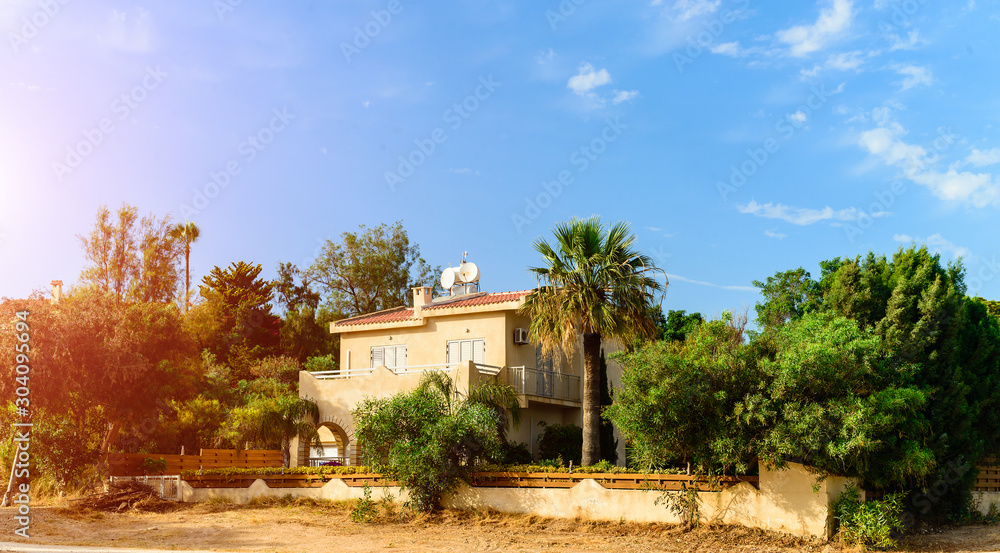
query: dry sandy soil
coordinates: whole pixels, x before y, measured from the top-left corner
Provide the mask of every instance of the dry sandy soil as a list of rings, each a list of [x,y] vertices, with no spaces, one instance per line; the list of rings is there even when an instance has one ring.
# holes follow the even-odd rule
[[[350,521],[350,504],[299,502],[289,503],[275,502],[267,505],[239,506],[228,504],[181,505],[166,513],[108,513],[77,508],[67,501],[63,505],[32,508],[31,542],[47,544],[250,551],[299,552],[326,551],[490,551],[517,552],[558,551],[623,553],[660,551],[835,552],[846,551],[840,545],[737,527],[703,528],[690,533],[668,525],[599,523],[488,513],[464,513],[448,511],[430,516],[403,516],[394,511],[379,513],[376,522],[360,524]],[[901,549],[915,551],[979,552],[1000,551],[1000,526],[959,528],[944,533],[909,539]],[[25,541],[14,534],[13,510],[0,509],[0,541]]]

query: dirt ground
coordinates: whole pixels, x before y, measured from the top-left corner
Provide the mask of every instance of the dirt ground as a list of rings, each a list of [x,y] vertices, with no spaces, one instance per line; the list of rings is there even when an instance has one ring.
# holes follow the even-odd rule
[[[710,527],[688,533],[669,525],[613,523],[544,519],[532,516],[479,513],[446,512],[427,516],[400,515],[397,511],[380,510],[374,523],[353,523],[350,518],[351,504],[296,501],[242,506],[219,503],[180,506],[167,513],[108,513],[77,508],[67,501],[59,505],[32,508],[31,543],[174,549],[201,549],[231,551],[305,552],[322,551],[362,552],[391,550],[406,551],[534,552],[547,551],[600,552],[628,553],[710,551],[782,552],[787,553],[852,551],[835,544],[738,527]],[[902,545],[903,550],[927,552],[975,552],[1000,551],[1000,527],[962,527],[944,533],[912,538]],[[0,509],[0,541],[27,541],[14,534],[13,509]]]

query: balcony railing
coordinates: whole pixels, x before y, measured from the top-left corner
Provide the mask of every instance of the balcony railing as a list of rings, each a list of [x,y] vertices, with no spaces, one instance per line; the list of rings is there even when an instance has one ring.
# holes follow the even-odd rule
[[[507,367],[507,382],[520,394],[574,401],[580,401],[580,377],[551,370],[541,370],[524,366]],[[362,368],[345,372],[339,371],[310,372],[317,379],[325,380],[357,378],[370,375],[374,369]],[[418,374],[427,371],[448,371],[454,368],[457,364],[434,364],[388,368],[397,375]],[[481,374],[494,376],[500,373],[502,367],[483,364],[475,364]]]
[[[309,373],[314,377],[321,380],[336,379],[347,379],[368,376],[375,370],[371,368],[362,368],[360,369],[354,369],[346,372],[340,371],[319,371]],[[389,368],[389,370],[398,375],[404,375],[421,373],[427,371],[451,371],[457,364],[453,363],[451,364],[438,364],[401,366]],[[481,374],[495,375],[499,373],[501,367],[482,364],[475,364]]]
[[[508,367],[508,383],[520,394],[576,401],[580,401],[580,377],[549,370],[541,370],[521,366],[519,367]]]

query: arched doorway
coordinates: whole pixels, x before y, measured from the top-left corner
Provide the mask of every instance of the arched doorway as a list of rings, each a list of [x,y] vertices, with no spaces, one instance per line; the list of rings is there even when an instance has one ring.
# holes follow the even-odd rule
[[[352,464],[350,460],[350,451],[351,441],[346,431],[338,424],[331,422],[324,422],[316,427],[320,438],[312,443],[308,453],[308,466],[318,466],[331,464],[344,466]]]

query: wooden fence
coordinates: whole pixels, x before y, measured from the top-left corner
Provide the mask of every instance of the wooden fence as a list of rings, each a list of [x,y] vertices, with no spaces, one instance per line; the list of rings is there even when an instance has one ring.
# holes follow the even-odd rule
[[[156,461],[162,459],[167,463],[163,475],[179,475],[182,471],[191,470],[226,468],[282,467],[283,463],[282,451],[273,450],[232,450],[202,449],[199,455],[122,454],[114,453],[108,455],[109,472],[110,476],[140,476],[153,473],[143,467],[143,463],[147,458]]]
[[[478,487],[524,488],[571,488],[584,479],[593,479],[607,489],[643,489],[676,490],[695,487],[700,491],[719,491],[744,481],[759,488],[759,476],[742,476],[720,477],[716,483],[702,477],[681,475],[582,473],[550,473],[482,472],[473,474],[471,485]],[[351,487],[360,487],[367,483],[371,488],[384,485],[395,486],[395,482],[390,481],[377,474],[326,474],[292,475],[270,474],[266,475],[206,475],[189,477],[184,480],[194,488],[247,488],[257,479],[263,480],[270,488],[321,487],[329,480],[339,479]]]
[[[972,491],[987,492],[1000,492],[1000,465],[995,464],[991,465],[978,467],[979,471],[976,482]]]
[[[193,488],[248,488],[256,480],[261,479],[271,488],[316,488],[321,487],[331,480],[336,479],[341,480],[350,487],[362,487],[367,483],[370,487],[389,486],[397,486],[396,482],[389,480],[378,474],[269,474],[265,475],[196,475],[183,479]]]

